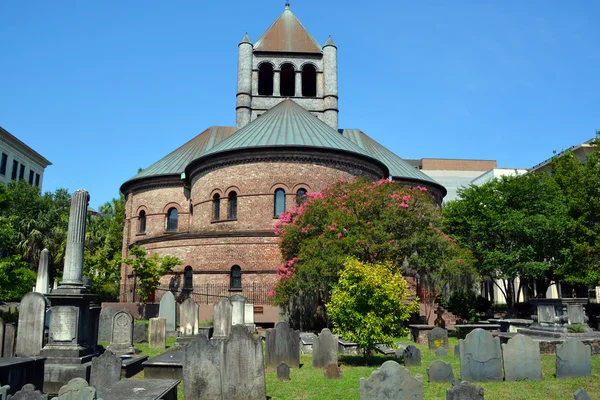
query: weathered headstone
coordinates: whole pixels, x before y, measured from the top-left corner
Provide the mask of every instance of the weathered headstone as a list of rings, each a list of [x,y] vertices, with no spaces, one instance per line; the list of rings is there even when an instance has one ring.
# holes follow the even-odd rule
[[[283,362],[277,367],[277,377],[279,381],[289,381],[290,379],[290,369],[288,365]]]
[[[113,318],[117,311],[114,307],[108,307],[107,308],[103,308],[100,314],[99,325],[98,340],[100,341],[109,342],[111,339],[112,326],[112,322]]]
[[[581,304],[569,304],[567,306],[568,324],[578,324],[582,325],[585,324],[585,313]]]
[[[447,356],[447,352],[445,348],[441,347],[440,347],[436,350],[435,355],[438,357],[443,357]]]
[[[17,330],[15,324],[10,323],[6,323],[5,325],[4,338],[4,342],[3,357],[15,357],[16,340],[16,336]]]
[[[312,361],[312,367],[315,369],[322,369],[331,364],[337,364],[338,360],[338,335],[333,335],[328,328],[324,328],[318,336],[319,337],[314,338],[313,344]]]
[[[96,400],[96,388],[92,386],[89,386],[86,380],[82,378],[73,378],[65,385],[60,388],[57,399],[60,400]]]
[[[218,303],[214,304],[214,328],[213,337],[218,338],[224,338],[229,336],[231,332],[232,324],[232,306],[231,302],[229,298],[221,298]]]
[[[482,329],[478,328],[468,334],[465,339],[459,340],[460,348],[460,356],[461,380],[482,382],[491,381],[503,381],[501,348],[499,338],[495,338],[488,332]]]
[[[244,323],[252,333],[256,332],[256,328],[254,316],[254,304],[249,304],[247,303],[245,304]]]
[[[446,390],[446,400],[484,400],[484,389],[476,386],[466,381],[456,380],[452,382],[452,387]]]
[[[440,327],[436,327],[430,331],[427,335],[428,339],[428,343],[429,349],[434,350],[440,347],[448,348],[448,331],[445,329]]]
[[[163,318],[151,318],[149,321],[149,348],[155,348],[166,349],[166,320]]]
[[[579,389],[573,393],[574,400],[591,400],[591,399],[587,392],[582,389]]]
[[[591,349],[589,345],[585,345],[580,341],[574,338],[570,338],[563,343],[556,345],[556,378],[563,378],[586,377],[591,376]]]
[[[203,400],[222,399],[222,391],[220,367],[220,356],[222,341],[210,340],[200,334],[191,342],[184,347],[183,370],[184,396],[184,400]]]
[[[122,360],[121,358],[110,351],[105,351],[103,354],[92,359],[92,363],[90,377],[90,385],[96,388],[100,388],[107,387],[119,381],[121,376]]]
[[[44,326],[47,301],[43,294],[35,292],[29,292],[21,299],[19,310],[19,319],[18,326],[22,328],[17,331],[16,356],[23,357],[39,356],[43,345],[45,325]]]
[[[47,249],[43,249],[40,253],[37,276],[36,281],[36,292],[43,294],[47,294],[49,291],[49,275],[48,271],[49,257],[49,252]]]
[[[10,386],[6,385],[2,386],[0,386],[0,400],[6,400],[8,395],[8,391],[10,390]]]
[[[238,324],[245,325],[245,306],[247,299],[243,295],[237,294],[231,297],[232,311],[232,325],[236,325]]]
[[[415,346],[414,345],[410,345],[405,348],[403,356],[405,366],[421,366],[421,353],[419,349]]]
[[[166,321],[166,332],[175,332],[176,328],[176,303],[175,298],[172,292],[168,291],[163,294],[163,295],[160,301],[159,308],[159,318],[164,318]]]
[[[411,375],[409,370],[394,361],[385,361],[379,369],[373,371],[368,379],[360,377],[360,400],[380,399],[401,400],[411,399],[412,400],[424,400],[423,383],[418,380]]]
[[[554,324],[555,312],[554,305],[543,305],[541,304],[537,306],[538,322],[542,324],[544,323],[553,325]]]
[[[291,329],[287,322],[279,322],[274,329],[267,330],[265,339],[266,347],[266,367],[269,369],[276,369],[281,362],[285,362],[290,368],[299,368],[300,359],[299,338],[299,331]],[[314,357],[314,349],[313,354]]]
[[[187,298],[179,307],[180,313],[180,334],[184,336],[194,336],[198,334],[199,307],[195,301],[191,298]]]
[[[336,364],[338,363],[331,363],[325,368],[324,373],[324,378],[327,380],[337,380],[342,379],[342,377],[341,368]]]
[[[540,350],[539,343],[524,335],[518,334],[510,339],[506,344],[502,344],[505,379],[507,381],[538,380],[542,380],[542,372]]]
[[[137,348],[133,344],[133,317],[129,311],[124,309],[117,312],[113,317],[111,340],[108,349],[118,355],[133,354],[138,353]]]
[[[460,344],[455,344],[454,347],[454,356],[460,357]]]
[[[42,391],[37,390],[33,384],[25,384],[22,389],[18,391],[12,395],[8,395],[7,400],[47,400],[49,396],[42,394]]]
[[[135,321],[134,323],[133,336],[133,342],[136,343],[143,343],[148,342],[148,326],[145,322],[141,321]]]
[[[445,362],[441,360],[435,360],[426,371],[427,373],[429,383],[430,382],[436,383],[441,382],[452,382],[454,379],[454,375],[451,364]]]
[[[0,357],[4,356],[3,355],[4,341],[5,321],[1,318],[0,319]]]

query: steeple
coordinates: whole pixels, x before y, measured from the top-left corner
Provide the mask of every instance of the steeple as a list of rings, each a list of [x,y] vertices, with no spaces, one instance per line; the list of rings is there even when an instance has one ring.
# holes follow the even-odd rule
[[[284,52],[307,53],[321,53],[321,47],[319,44],[291,11],[289,2],[287,2],[284,11],[256,42],[254,49],[255,51],[270,52]]]

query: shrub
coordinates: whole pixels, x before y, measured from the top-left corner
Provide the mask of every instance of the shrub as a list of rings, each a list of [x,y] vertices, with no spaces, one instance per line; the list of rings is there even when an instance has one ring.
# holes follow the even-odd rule
[[[463,319],[470,323],[476,322],[478,319],[478,314],[487,312],[491,306],[491,302],[483,297],[477,295],[471,291],[466,290],[464,291],[456,291],[452,293],[448,301],[448,310]]]
[[[568,325],[567,329],[569,333],[584,333],[585,331],[585,330],[582,324],[576,323],[578,324],[574,324]]]

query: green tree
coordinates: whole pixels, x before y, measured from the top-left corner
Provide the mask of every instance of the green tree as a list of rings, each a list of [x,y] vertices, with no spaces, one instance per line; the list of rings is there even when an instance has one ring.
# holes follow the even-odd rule
[[[18,301],[27,293],[31,291],[36,279],[36,274],[30,269],[28,264],[22,260],[20,255],[13,255],[0,259],[0,301]]]
[[[363,350],[366,363],[368,364],[370,355],[376,344],[381,343],[394,346],[394,337],[404,336],[408,333],[407,328],[402,327],[401,323],[408,320],[412,314],[419,311],[418,301],[406,302],[410,295],[407,283],[399,273],[393,273],[391,265],[363,263],[354,258],[346,258],[338,282],[333,286],[330,302],[326,305],[335,333],[342,335],[345,339],[357,343]]]

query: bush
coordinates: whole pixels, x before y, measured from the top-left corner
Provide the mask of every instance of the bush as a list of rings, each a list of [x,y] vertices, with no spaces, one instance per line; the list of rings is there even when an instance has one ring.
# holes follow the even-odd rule
[[[448,301],[448,310],[457,316],[465,320],[469,323],[475,322],[479,319],[478,315],[482,313],[486,313],[492,305],[490,301],[481,296],[478,296],[471,291],[454,291],[451,295]]]
[[[585,330],[582,324],[578,324],[572,324],[567,327],[568,332],[571,333],[584,333],[585,331]]]

